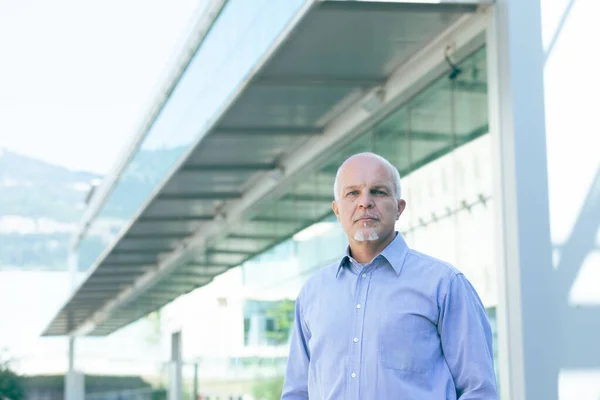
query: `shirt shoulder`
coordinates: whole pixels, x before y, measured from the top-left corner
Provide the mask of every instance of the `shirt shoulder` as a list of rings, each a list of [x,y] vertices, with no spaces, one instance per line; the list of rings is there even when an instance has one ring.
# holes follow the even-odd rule
[[[331,283],[336,280],[336,274],[338,270],[340,264],[338,260],[338,262],[327,265],[319,269],[311,274],[311,275],[302,286],[299,296],[305,297],[304,296],[312,297],[311,294],[318,293],[322,288],[331,287]]]
[[[409,248],[404,267],[408,273],[416,273],[427,277],[436,279],[441,283],[448,283],[458,276],[463,274],[458,268],[447,262],[437,258]]]

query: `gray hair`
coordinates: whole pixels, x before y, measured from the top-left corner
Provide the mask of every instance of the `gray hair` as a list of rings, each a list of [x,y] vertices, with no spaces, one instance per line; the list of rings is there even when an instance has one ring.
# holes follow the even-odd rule
[[[333,188],[334,192],[334,197],[335,201],[339,201],[339,177],[342,167],[351,159],[358,156],[369,156],[374,158],[382,162],[389,170],[393,178],[394,192],[396,199],[399,200],[401,199],[401,191],[400,174],[397,168],[386,159],[380,155],[370,152],[364,152],[362,153],[358,153],[351,156],[346,159],[337,170]]]

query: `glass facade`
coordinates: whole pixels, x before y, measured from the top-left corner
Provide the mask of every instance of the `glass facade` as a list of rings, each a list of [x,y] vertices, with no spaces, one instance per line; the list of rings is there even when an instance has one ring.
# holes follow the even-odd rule
[[[244,222],[239,225],[239,235],[264,235],[275,232],[288,235],[289,239],[223,275],[197,292],[212,290],[228,300],[228,309],[219,309],[237,322],[227,328],[238,330],[223,347],[223,352],[208,352],[198,347],[198,336],[193,329],[184,334],[184,348],[195,348],[186,353],[187,369],[196,364],[201,372],[198,376],[200,392],[210,396],[235,396],[250,392],[265,399],[276,398],[282,381],[288,348],[289,332],[292,325],[294,301],[302,285],[314,271],[340,259],[347,247],[347,239],[331,210],[335,174],[340,164],[350,155],[365,151],[373,151],[385,157],[400,170],[402,177],[402,196],[407,202],[407,209],[396,225],[411,247],[454,264],[468,277],[479,293],[488,311],[495,332],[496,298],[492,185],[491,148],[488,132],[486,49],[483,45],[457,64],[461,72],[452,80],[447,74],[434,80],[426,88],[366,132],[335,152],[323,163],[310,172],[297,179],[281,197],[261,207],[255,214],[264,223]],[[226,333],[215,319],[217,314],[199,313],[203,325],[212,331],[213,339],[207,334],[205,341],[217,340]],[[306,228],[295,233],[284,221],[306,221]],[[227,391],[221,390],[224,381],[238,389]],[[189,388],[192,375],[184,374]]]

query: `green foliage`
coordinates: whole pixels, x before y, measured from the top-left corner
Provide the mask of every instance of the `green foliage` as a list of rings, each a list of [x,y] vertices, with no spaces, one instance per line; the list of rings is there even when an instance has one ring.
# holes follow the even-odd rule
[[[283,376],[278,378],[268,379],[260,381],[254,385],[253,391],[253,395],[256,400],[278,400],[281,398],[283,385]]]
[[[293,323],[295,308],[295,301],[286,299],[285,299],[278,302],[276,306],[266,312],[266,316],[274,320],[274,330],[265,332],[269,339],[278,344],[286,343],[289,336],[289,333]]]
[[[7,398],[11,400],[19,400],[24,399],[25,396],[23,384],[21,378],[15,373],[9,369],[7,365],[0,364],[0,398]]]
[[[167,398],[167,391],[163,389],[161,389],[152,392],[151,397],[152,400],[166,400]]]

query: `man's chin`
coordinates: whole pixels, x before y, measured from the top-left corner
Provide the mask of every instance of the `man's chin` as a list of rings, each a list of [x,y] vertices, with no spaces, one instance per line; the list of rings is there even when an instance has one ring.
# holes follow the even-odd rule
[[[375,241],[379,239],[379,236],[378,232],[373,229],[360,229],[355,232],[354,236],[354,240],[360,242]]]

